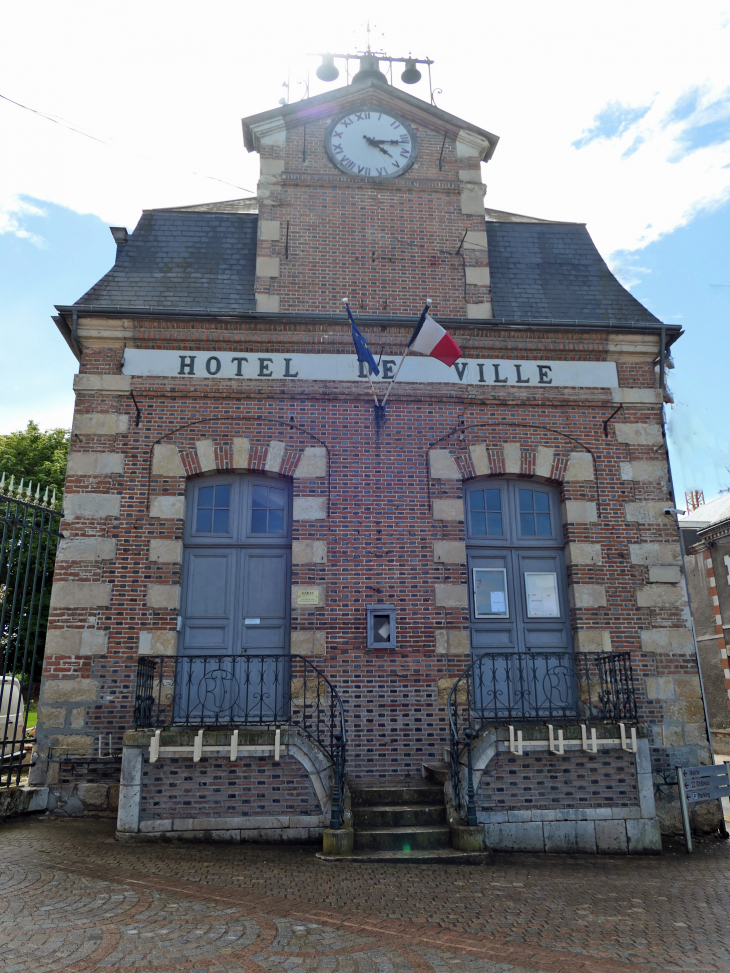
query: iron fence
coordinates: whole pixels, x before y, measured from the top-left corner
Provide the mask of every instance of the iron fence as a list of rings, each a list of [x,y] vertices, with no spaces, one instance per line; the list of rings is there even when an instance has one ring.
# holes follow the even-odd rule
[[[13,479],[6,485],[4,475],[0,482],[0,788],[17,784],[29,768],[35,729],[31,724],[31,708],[36,705],[41,673],[50,599],[50,592],[62,514],[56,509],[55,494],[49,502],[47,489],[43,500],[38,489],[34,498],[28,484],[24,493],[22,480],[16,491]]]
[[[476,658],[459,677],[450,691],[447,704],[450,724],[450,766],[456,808],[465,809],[468,824],[476,824],[471,763],[472,741],[485,725],[518,725],[560,722],[596,722],[637,721],[637,712],[630,653],[517,652],[513,653],[486,653]],[[465,753],[467,765],[467,794],[462,793],[461,768]]]
[[[343,703],[333,684],[309,659],[298,655],[262,655],[219,656],[207,655],[167,657],[141,657],[138,662],[133,722],[136,728],[171,728],[175,726],[221,728],[246,726],[273,727],[285,725],[297,727],[320,746],[333,763],[334,787],[331,827],[340,828],[344,815],[346,752],[346,730]]]

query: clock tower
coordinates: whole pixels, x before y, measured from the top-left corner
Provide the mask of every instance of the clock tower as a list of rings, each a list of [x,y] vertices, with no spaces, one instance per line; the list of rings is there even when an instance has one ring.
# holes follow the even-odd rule
[[[441,317],[489,319],[492,311],[481,163],[490,160],[498,140],[494,135],[390,85],[372,56],[365,56],[351,85],[242,120],[246,149],[260,152],[259,215],[256,273],[256,310],[265,312],[332,313],[338,311],[343,294],[349,296],[354,309],[364,314],[409,315],[422,305],[429,293],[439,294],[437,310]]]

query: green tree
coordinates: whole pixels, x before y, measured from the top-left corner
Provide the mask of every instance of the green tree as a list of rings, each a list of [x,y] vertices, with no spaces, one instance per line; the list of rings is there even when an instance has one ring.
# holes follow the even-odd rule
[[[63,492],[69,447],[70,431],[60,428],[53,429],[42,432],[37,424],[30,420],[26,429],[0,436],[0,474],[14,475],[17,482],[21,477],[27,481],[32,480],[34,484],[40,483],[43,490],[46,486],[55,488],[60,498]]]

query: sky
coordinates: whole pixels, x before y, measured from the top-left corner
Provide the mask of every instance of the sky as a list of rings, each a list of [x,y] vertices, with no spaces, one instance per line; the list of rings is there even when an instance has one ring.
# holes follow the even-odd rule
[[[75,361],[50,319],[54,305],[76,301],[113,264],[115,248],[108,225],[135,226],[141,210],[255,194],[259,158],[243,148],[240,118],[330,88],[315,77],[316,52],[354,53],[365,45],[369,17],[371,45],[396,56],[430,57],[437,105],[501,136],[496,153],[483,170],[488,206],[541,217],[584,222],[616,276],[657,316],[686,330],[675,347],[669,381],[676,402],[667,412],[675,486],[681,508],[685,489],[703,489],[707,501],[730,486],[730,395],[727,334],[730,311],[730,0],[612,2],[509,0],[465,3],[452,11],[434,3],[374,2],[351,6],[332,2],[249,4],[228,0],[170,0],[12,3],[0,0],[0,147],[0,433],[22,428],[32,418],[44,428],[71,425]],[[428,101],[426,78],[408,91]]]

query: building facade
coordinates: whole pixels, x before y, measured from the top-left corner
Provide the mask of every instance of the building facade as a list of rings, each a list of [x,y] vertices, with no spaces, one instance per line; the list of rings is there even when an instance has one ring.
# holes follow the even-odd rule
[[[113,227],[118,249],[115,266],[73,306],[59,307],[56,322],[79,360],[61,549],[54,582],[34,773],[57,813],[117,813],[120,835],[319,841],[330,824],[344,834],[355,824],[355,849],[395,848],[389,822],[410,847],[444,847],[468,823],[487,847],[556,851],[659,851],[661,832],[680,828],[673,767],[711,759],[675,525],[663,512],[669,496],[659,362],[680,331],[649,314],[612,276],[583,226],[486,210],[482,168],[496,150],[496,136],[389,85],[371,64],[346,87],[243,120],[245,147],[261,156],[257,198],[145,212],[133,233]],[[453,367],[412,353],[381,407],[425,298],[463,352]],[[381,367],[377,377],[355,355],[342,301],[346,297]],[[718,828],[719,812],[709,809],[703,825]]]

